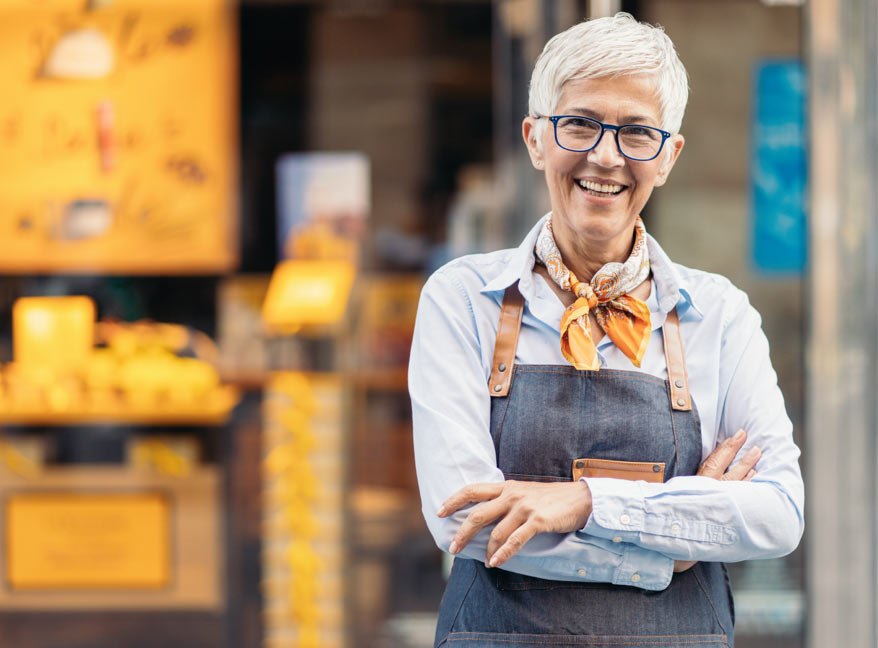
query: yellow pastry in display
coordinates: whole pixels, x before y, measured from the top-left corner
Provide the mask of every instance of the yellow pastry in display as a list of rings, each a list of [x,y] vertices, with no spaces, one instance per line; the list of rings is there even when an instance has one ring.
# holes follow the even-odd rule
[[[0,420],[66,422],[102,419],[164,422],[174,420],[185,423],[218,422],[228,415],[238,398],[235,389],[222,385],[214,364],[218,355],[214,343],[204,334],[179,325],[143,321],[132,323],[88,321],[85,315],[94,313],[94,304],[85,297],[23,298],[13,307],[16,360],[6,366],[0,386]],[[69,344],[72,323],[75,330],[75,345]]]

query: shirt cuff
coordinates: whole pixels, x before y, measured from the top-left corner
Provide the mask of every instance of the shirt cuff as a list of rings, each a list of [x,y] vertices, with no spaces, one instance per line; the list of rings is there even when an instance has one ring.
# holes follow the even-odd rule
[[[580,478],[588,485],[592,500],[592,511],[583,530],[587,534],[611,540],[616,543],[623,542],[632,543],[638,541],[644,522],[644,499],[639,482],[635,481],[606,478]]]
[[[650,550],[629,544],[625,546],[622,561],[613,574],[613,584],[632,586],[654,591],[660,591],[666,589],[670,583],[673,575],[674,560]]]
[[[649,537],[676,538],[682,540],[717,545],[731,544],[738,539],[733,528],[699,519],[686,518],[674,514],[674,506],[664,506],[657,502],[649,502],[647,486],[660,486],[644,482],[607,478],[582,478],[587,484],[591,493],[592,511],[582,531],[587,534],[619,542],[626,542],[644,545]]]

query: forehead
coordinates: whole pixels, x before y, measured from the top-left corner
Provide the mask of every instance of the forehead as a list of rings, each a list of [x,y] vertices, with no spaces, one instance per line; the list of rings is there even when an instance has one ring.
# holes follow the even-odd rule
[[[608,121],[631,121],[631,117],[642,118],[656,124],[660,123],[661,111],[653,77],[644,74],[594,79],[575,79],[564,84],[559,102],[555,114],[572,112],[576,114],[581,113]]]

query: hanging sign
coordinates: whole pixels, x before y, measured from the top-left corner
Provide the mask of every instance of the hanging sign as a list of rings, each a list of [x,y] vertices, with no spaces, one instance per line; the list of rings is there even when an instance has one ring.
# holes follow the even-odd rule
[[[802,275],[806,263],[807,231],[805,204],[807,193],[807,164],[805,111],[806,97],[806,75],[801,61],[774,61],[757,64],[755,87],[751,174],[752,206],[752,248],[753,262],[757,271],[772,275]]]

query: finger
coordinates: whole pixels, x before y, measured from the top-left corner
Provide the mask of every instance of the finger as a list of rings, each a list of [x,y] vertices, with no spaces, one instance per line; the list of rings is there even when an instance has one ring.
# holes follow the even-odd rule
[[[525,512],[512,509],[503,519],[499,521],[491,532],[486,551],[486,563],[506,541],[511,534],[519,527],[526,522],[528,516]]]
[[[736,481],[743,480],[746,476],[755,466],[761,457],[761,449],[757,446],[750,448],[743,458],[732,466],[721,478],[721,480],[730,481]]]
[[[750,470],[743,480],[744,481],[749,481],[757,474],[757,470]]]
[[[482,528],[495,521],[509,510],[510,503],[503,500],[493,500],[476,505],[470,512],[458,530],[449,546],[450,553],[455,554],[462,550]]]
[[[733,436],[726,439],[716,447],[700,466],[696,474],[717,479],[721,478],[746,440],[746,433],[743,429],[739,429]]]
[[[505,542],[489,560],[488,567],[497,567],[503,564],[518,552],[538,531],[536,523],[529,521],[520,526],[507,538]]]
[[[497,482],[495,483],[485,483],[471,484],[460,489],[450,496],[440,507],[437,512],[437,517],[445,517],[465,506],[471,503],[487,501],[497,497],[503,492],[504,482]]]

